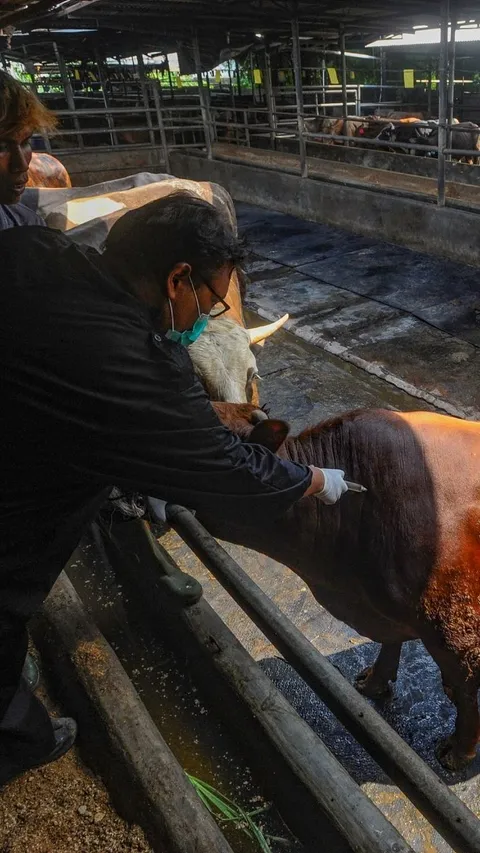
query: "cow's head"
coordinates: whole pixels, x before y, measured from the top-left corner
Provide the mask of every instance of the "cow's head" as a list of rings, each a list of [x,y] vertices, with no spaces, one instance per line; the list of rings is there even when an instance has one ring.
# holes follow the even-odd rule
[[[203,334],[188,348],[195,370],[211,400],[238,403],[249,403],[258,404],[259,399],[257,386],[258,374],[256,358],[253,349],[261,344],[287,321],[288,314],[279,320],[256,329],[247,329],[225,316],[212,319]]]
[[[288,436],[290,429],[288,424],[281,420],[269,418],[265,410],[249,404],[213,403],[214,407],[220,420],[227,427],[244,441],[261,445],[275,453],[280,447]]]

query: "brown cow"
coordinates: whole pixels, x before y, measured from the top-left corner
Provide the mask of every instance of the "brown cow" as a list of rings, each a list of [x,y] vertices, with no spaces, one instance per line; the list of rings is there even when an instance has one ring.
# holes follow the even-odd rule
[[[27,187],[71,188],[71,182],[70,177],[66,169],[58,159],[47,153],[37,152],[33,152],[29,168],[28,175]]]
[[[356,687],[367,696],[381,696],[396,677],[402,642],[420,638],[440,668],[445,692],[458,709],[455,733],[438,744],[437,755],[443,766],[456,771],[474,757],[480,733],[477,693],[480,683],[480,424],[426,412],[405,413],[377,410],[360,410],[341,415],[289,439],[286,423],[265,420],[253,427],[252,422],[265,414],[249,406],[216,406],[222,420],[245,439],[262,444],[293,461],[345,470],[347,478],[367,487],[365,494],[348,493],[335,506],[325,507],[314,497],[303,499],[278,521],[253,528],[230,525],[218,518],[204,520],[215,535],[260,551],[288,566],[307,582],[317,600],[336,617],[383,646],[375,664],[359,676]]]

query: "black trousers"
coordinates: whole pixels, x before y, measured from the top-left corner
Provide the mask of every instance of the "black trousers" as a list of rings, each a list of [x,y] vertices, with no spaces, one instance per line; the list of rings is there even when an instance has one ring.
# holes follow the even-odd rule
[[[49,753],[55,747],[55,739],[49,715],[45,707],[30,689],[22,674],[28,644],[27,625],[28,618],[37,608],[37,600],[30,597],[27,590],[22,597],[22,615],[7,606],[11,599],[7,591],[3,589],[0,593],[0,600],[3,604],[0,608],[0,786],[23,767],[27,768]],[[19,602],[18,592],[14,599]]]
[[[84,531],[95,518],[109,494],[111,487],[104,488],[69,515],[49,539],[44,548],[28,545],[28,550],[21,554],[20,548],[12,549],[9,555],[0,559],[0,784],[12,776],[19,766],[27,768],[49,753],[56,745],[50,718],[46,709],[29,688],[22,675],[28,644],[27,626],[30,619],[40,608],[57,578],[75,549]]]

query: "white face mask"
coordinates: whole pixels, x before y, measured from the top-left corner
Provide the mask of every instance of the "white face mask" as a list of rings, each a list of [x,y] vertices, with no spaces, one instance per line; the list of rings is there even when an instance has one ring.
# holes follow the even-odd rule
[[[196,341],[204,331],[208,324],[210,314],[205,314],[201,312],[199,303],[196,291],[192,281],[191,276],[189,276],[189,281],[193,291],[197,306],[198,316],[192,328],[181,332],[175,329],[173,306],[169,298],[169,304],[171,319],[171,329],[166,332],[166,337],[174,341],[178,342],[187,347]]]

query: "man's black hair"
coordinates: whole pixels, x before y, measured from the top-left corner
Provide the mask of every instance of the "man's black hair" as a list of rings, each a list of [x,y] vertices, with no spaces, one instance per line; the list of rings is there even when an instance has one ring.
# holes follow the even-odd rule
[[[191,265],[193,284],[198,287],[205,282],[210,283],[215,274],[226,264],[235,266],[243,261],[244,253],[242,243],[217,208],[204,200],[182,191],[155,200],[135,210],[125,213],[113,226],[107,238],[105,250],[120,272],[123,268],[132,277],[158,282],[162,287],[166,282],[169,274],[177,263],[185,262]]]

